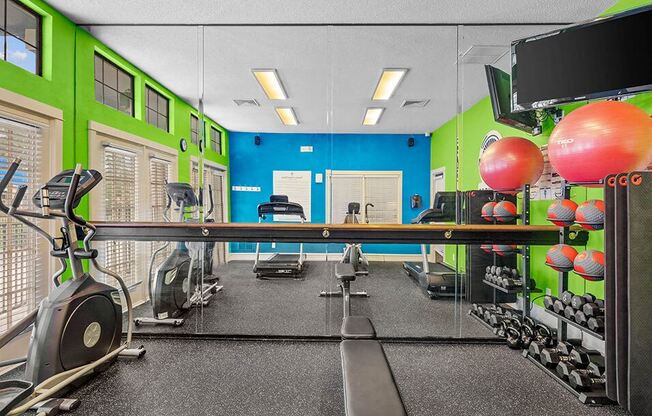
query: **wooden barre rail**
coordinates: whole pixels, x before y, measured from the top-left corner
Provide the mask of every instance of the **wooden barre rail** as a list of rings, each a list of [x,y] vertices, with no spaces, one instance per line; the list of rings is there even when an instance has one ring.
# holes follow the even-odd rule
[[[554,226],[520,225],[467,225],[445,224],[328,224],[306,223],[302,224],[254,223],[205,223],[127,222],[93,222],[97,229],[94,241],[126,240],[139,241],[217,241],[250,242],[358,243],[415,244],[483,244],[487,243],[504,244],[553,245],[559,243],[560,229]],[[587,232],[569,232],[568,243],[575,245],[585,245],[588,238]]]

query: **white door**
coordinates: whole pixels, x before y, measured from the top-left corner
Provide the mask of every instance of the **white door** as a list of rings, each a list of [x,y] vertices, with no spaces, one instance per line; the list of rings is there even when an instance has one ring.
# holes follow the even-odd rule
[[[431,171],[431,179],[430,200],[427,207],[432,208],[432,204],[434,203],[434,199],[437,192],[441,192],[445,191],[445,168],[440,168]],[[442,244],[435,245],[431,245],[430,256],[430,261],[436,262],[443,259],[445,246]]]
[[[212,187],[213,207],[213,212],[206,218],[212,219],[217,223],[222,223],[227,222],[228,218],[226,210],[226,171],[209,165],[204,165],[206,166],[204,174],[205,186],[205,195],[208,195],[208,185]],[[226,261],[225,242],[216,242],[213,254],[213,263],[214,267],[224,264]],[[206,199],[204,208],[208,209],[210,203]]]

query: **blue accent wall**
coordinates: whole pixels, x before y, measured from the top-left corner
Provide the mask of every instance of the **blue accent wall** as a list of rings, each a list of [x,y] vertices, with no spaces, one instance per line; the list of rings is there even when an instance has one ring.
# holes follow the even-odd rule
[[[407,224],[422,210],[429,207],[430,147],[430,137],[422,134],[407,135],[403,134],[385,134],[381,135],[363,134],[297,134],[229,132],[231,186],[260,187],[260,192],[231,191],[231,222],[258,222],[256,206],[268,200],[273,191],[273,170],[308,170],[312,172],[311,196],[311,223],[324,223],[326,202],[326,170],[390,170],[403,172],[402,200],[402,221]],[[370,253],[397,254],[403,253],[416,254],[421,253],[418,245],[381,245],[365,244],[364,251]],[[340,253],[343,246],[336,244],[305,244],[305,252],[319,252]],[[297,244],[278,244],[273,250],[270,244],[262,244],[261,252],[298,252]],[[231,243],[231,252],[251,252],[256,248],[252,243]],[[416,193],[423,197],[423,207],[415,209],[410,208],[410,196]],[[300,153],[300,146],[313,146],[313,153]],[[315,183],[315,173],[323,173],[324,183]],[[415,138],[415,145],[409,148],[407,144],[409,136]],[[254,145],[254,136],[261,136],[261,146]]]

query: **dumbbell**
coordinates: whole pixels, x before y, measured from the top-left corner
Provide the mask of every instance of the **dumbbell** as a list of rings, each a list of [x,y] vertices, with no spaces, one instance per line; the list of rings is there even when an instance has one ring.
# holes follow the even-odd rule
[[[549,348],[542,350],[540,356],[540,362],[545,366],[549,368],[553,368],[562,362],[568,362],[579,368],[586,368],[594,357],[597,362],[601,356],[599,352],[587,350],[581,347],[572,348],[567,354],[560,353],[559,349]]]
[[[575,296],[573,292],[568,291],[564,291],[561,296],[561,300],[565,307],[566,306],[570,306],[572,301],[573,296]]]
[[[564,308],[564,315],[567,319],[572,320],[574,320],[575,313],[575,309],[572,308],[572,306],[568,305]]]
[[[528,349],[528,354],[531,351],[537,354],[544,348],[549,348],[553,346],[555,342],[555,338],[551,330],[546,325],[542,324],[536,324],[534,330],[534,336],[529,340],[524,340],[523,347],[524,349]],[[532,345],[537,345],[533,348]]]
[[[575,312],[574,319],[576,323],[583,326],[587,326],[587,318],[584,312],[579,310]]]
[[[592,361],[587,367],[583,369],[577,368],[574,364],[569,361],[563,361],[558,364],[556,368],[556,372],[562,379],[567,380],[571,372],[576,370],[583,373],[585,372],[592,376],[600,377],[603,376],[604,370],[604,358],[601,363]]]
[[[553,306],[553,311],[558,314],[561,315],[563,315],[565,307],[564,303],[559,299],[558,299],[554,301]]]
[[[575,309],[581,309],[584,304],[588,303],[592,303],[596,301],[597,299],[593,294],[589,293],[585,293],[583,296],[576,295],[571,298],[571,306]]]
[[[557,300],[559,299],[553,296],[548,295],[544,296],[544,308],[550,311],[554,311],[554,305],[555,301],[559,301]]]
[[[593,317],[589,318],[587,324],[590,330],[594,331],[595,332],[603,332],[604,330],[604,318],[599,316],[597,317]]]
[[[586,391],[598,386],[602,387],[605,383],[605,377],[595,377],[585,372],[581,372],[577,370],[575,370],[570,373],[568,378],[571,385],[575,390],[582,391]]]
[[[600,316],[604,315],[604,302],[599,302],[603,304],[602,305],[602,306],[596,301],[597,302],[588,303],[584,304],[582,308],[583,313],[588,317],[596,316]]]
[[[571,350],[575,347],[572,342],[566,341],[561,341],[553,348],[544,344],[540,342],[532,342],[528,350],[529,354],[536,359],[540,359],[542,353],[545,350],[557,351],[561,354],[565,355],[569,355]]]

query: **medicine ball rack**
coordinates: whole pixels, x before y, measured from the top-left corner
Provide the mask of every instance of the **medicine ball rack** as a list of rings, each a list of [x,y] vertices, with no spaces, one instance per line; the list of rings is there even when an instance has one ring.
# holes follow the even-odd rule
[[[567,381],[560,378],[556,371],[554,371],[541,364],[539,360],[529,355],[527,350],[523,352],[523,356],[576,396],[581,403],[591,405],[608,405],[616,403],[608,398],[604,389],[595,391],[588,391],[584,392],[575,390]],[[557,343],[568,340],[568,324],[591,336],[604,342],[605,336],[580,325],[575,322],[544,308],[545,312],[553,316],[557,319]],[[603,185],[604,181],[585,183],[571,183],[564,181],[561,187],[561,193],[557,195],[558,199],[571,199],[571,189],[576,186]],[[569,272],[560,272],[558,274],[558,294],[560,294],[568,289],[569,281]],[[577,232],[569,227],[560,227],[559,243],[563,245],[571,233]]]

